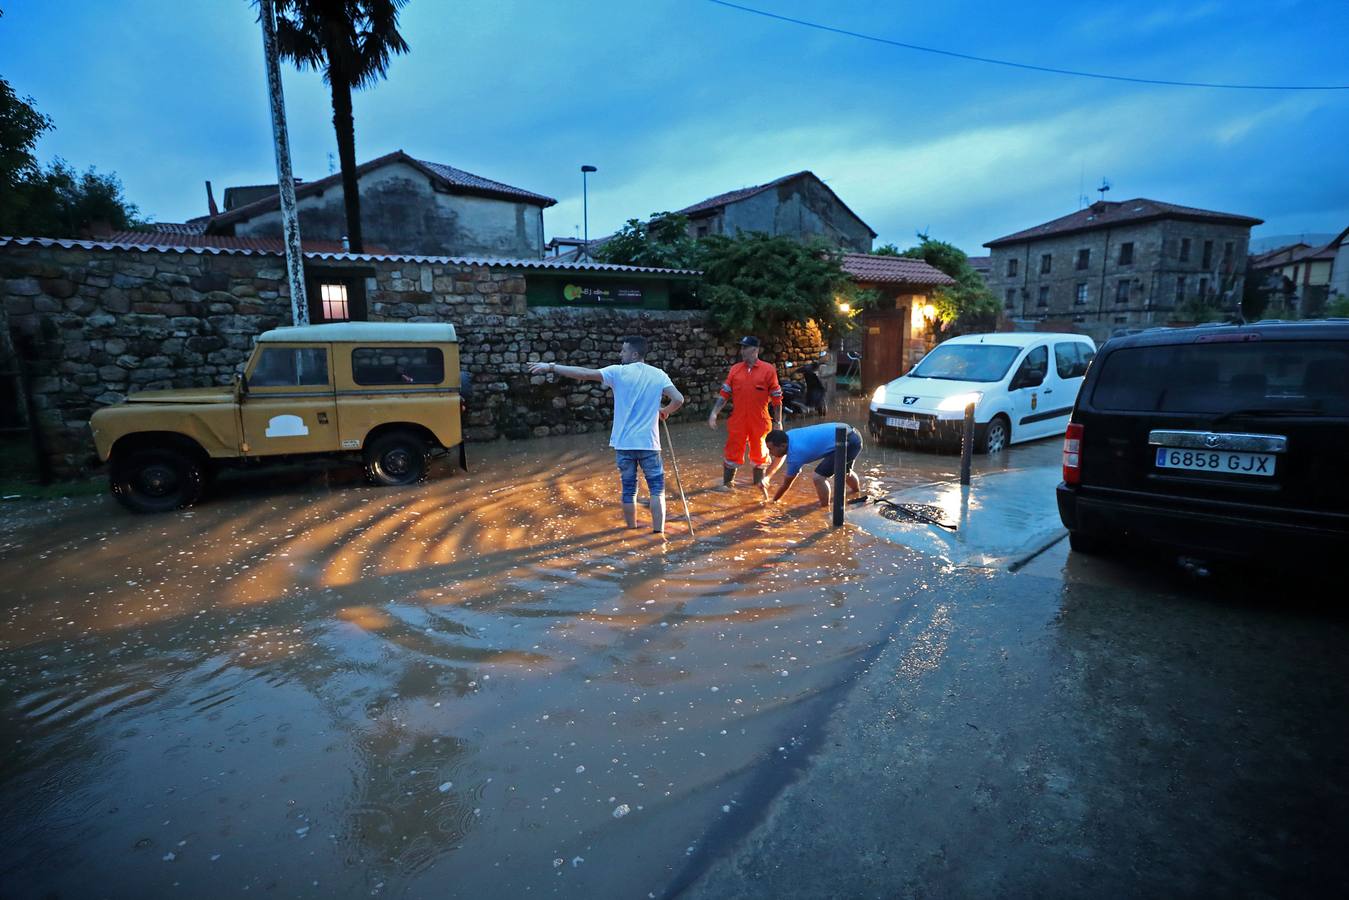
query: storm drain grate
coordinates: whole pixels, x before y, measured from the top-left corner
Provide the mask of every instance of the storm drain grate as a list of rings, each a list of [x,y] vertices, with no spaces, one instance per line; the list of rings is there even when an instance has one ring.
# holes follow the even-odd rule
[[[916,522],[938,526],[946,530],[955,531],[957,526],[946,524],[941,519],[943,511],[940,507],[931,505],[911,503],[899,503],[884,499],[877,499],[880,515],[888,520],[900,522]]]

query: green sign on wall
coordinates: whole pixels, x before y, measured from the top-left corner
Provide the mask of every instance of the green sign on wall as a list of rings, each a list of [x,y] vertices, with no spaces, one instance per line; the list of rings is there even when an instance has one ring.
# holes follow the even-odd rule
[[[620,285],[574,282],[565,282],[562,288],[563,299],[567,304],[584,305],[609,305],[640,306],[644,305],[644,297],[642,288],[630,285]]]

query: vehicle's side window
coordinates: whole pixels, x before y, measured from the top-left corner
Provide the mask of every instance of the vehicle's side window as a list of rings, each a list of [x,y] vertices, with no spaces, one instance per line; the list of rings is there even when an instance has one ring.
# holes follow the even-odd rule
[[[369,386],[410,384],[435,385],[444,381],[444,362],[442,350],[435,347],[360,347],[352,350],[352,369],[353,379],[356,384]]]
[[[1059,377],[1065,379],[1075,377],[1079,374],[1080,358],[1079,349],[1080,345],[1075,342],[1055,344],[1054,349],[1056,369]]]
[[[1012,383],[1018,388],[1039,386],[1043,381],[1048,371],[1048,346],[1042,345],[1031,350],[1022,363]]]
[[[249,379],[249,387],[279,387],[324,386],[329,385],[327,354],[327,347],[265,347],[261,350],[258,363]]]

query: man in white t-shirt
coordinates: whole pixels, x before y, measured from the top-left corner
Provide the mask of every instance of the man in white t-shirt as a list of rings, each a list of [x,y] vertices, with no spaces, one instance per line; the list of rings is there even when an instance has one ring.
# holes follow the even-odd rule
[[[555,363],[532,363],[530,374],[556,374],[579,380],[600,381],[614,392],[614,418],[610,442],[615,451],[622,487],[621,501],[627,528],[636,528],[635,498],[637,469],[641,467],[651,498],[652,531],[658,533],[663,532],[666,510],[663,469],[658,422],[674,413],[684,404],[684,398],[663,370],[646,364],[647,340],[639,335],[623,339],[619,364],[599,369],[559,365]],[[670,402],[661,408],[662,396]]]

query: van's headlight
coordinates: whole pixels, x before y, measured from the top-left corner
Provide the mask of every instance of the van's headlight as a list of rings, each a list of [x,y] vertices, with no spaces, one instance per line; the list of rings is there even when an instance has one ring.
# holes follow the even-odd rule
[[[871,399],[872,403],[884,403],[886,399],[886,394],[887,386],[883,384],[883,385],[877,387],[873,393]]]
[[[940,402],[937,408],[941,411],[955,411],[962,410],[968,405],[972,403],[978,405],[984,393],[976,391],[952,396],[945,399]]]

